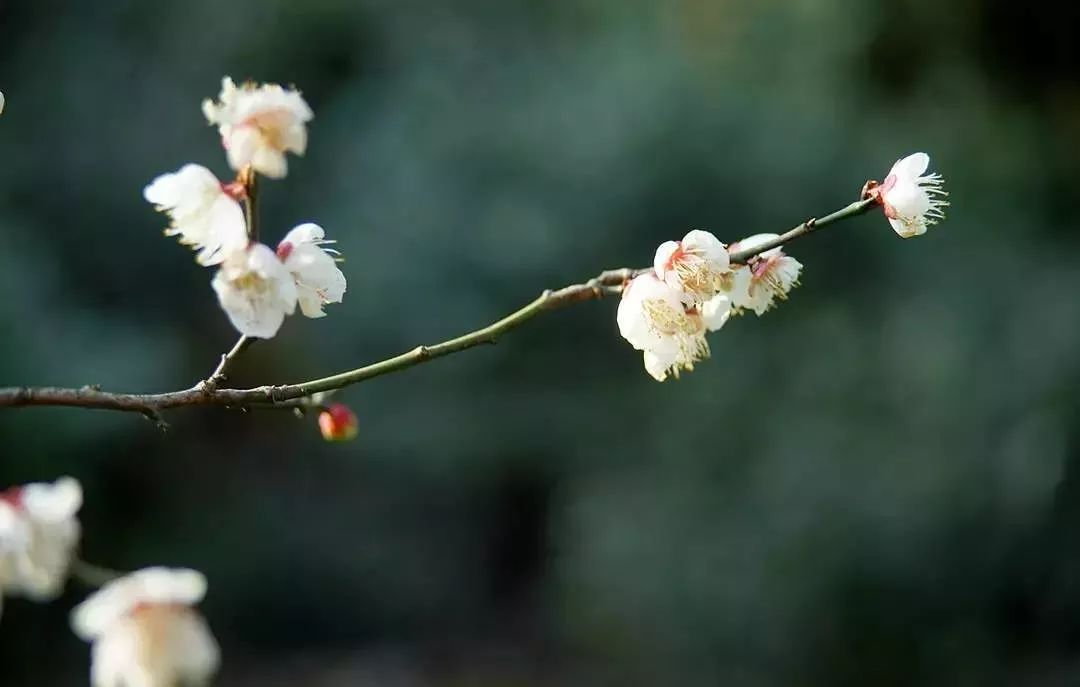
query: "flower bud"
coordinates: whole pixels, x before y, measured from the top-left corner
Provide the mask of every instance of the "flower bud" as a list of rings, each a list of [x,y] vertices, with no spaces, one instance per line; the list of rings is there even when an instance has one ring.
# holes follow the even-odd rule
[[[347,405],[336,403],[331,405],[319,415],[318,422],[323,438],[328,441],[346,441],[354,439],[358,432],[358,421],[356,416]]]

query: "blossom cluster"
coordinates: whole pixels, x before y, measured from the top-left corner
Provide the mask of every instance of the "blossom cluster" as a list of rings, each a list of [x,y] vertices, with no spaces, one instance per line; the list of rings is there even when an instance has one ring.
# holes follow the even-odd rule
[[[803,265],[782,250],[783,239],[778,234],[757,234],[726,246],[709,231],[692,230],[679,241],[666,241],[657,248],[652,269],[642,272],[624,286],[616,318],[620,333],[634,348],[643,352],[644,368],[657,382],[680,375],[711,354],[706,335],[723,327],[731,316],[753,311],[759,317],[787,299],[789,291],[798,285]],[[926,174],[930,157],[920,152],[898,160],[882,183],[870,182],[864,195],[881,206],[892,228],[902,239],[920,235],[944,216],[945,195],[940,174]],[[743,264],[733,264],[730,257],[735,253],[753,255]]]
[[[219,661],[219,649],[206,624],[194,609],[206,593],[206,579],[197,571],[149,568],[113,579],[72,611],[71,628],[80,638],[92,642],[91,681],[94,687],[120,687],[188,684],[203,685],[216,671]],[[39,601],[53,600],[62,592],[75,562],[81,528],[77,516],[84,497],[80,483],[67,476],[52,483],[31,483],[0,492],[0,596],[23,597]]]
[[[637,276],[625,286],[617,314],[620,332],[635,349],[643,351],[645,370],[658,381],[692,370],[697,362],[709,357],[710,350],[706,335],[723,327],[731,316],[751,311],[760,316],[786,298],[789,291],[796,285],[803,265],[777,247],[762,253],[756,260],[744,265],[731,264],[729,252],[763,246],[780,238],[774,234],[761,234],[749,237],[728,247],[707,230],[692,230],[679,241],[666,241],[656,251],[653,269]]]
[[[145,199],[170,216],[171,226],[164,232],[196,251],[196,263],[217,269],[211,283],[220,304],[234,327],[246,337],[273,338],[286,318],[298,309],[310,319],[325,316],[324,305],[342,301],[347,281],[337,265],[338,255],[320,226],[310,222],[294,227],[273,249],[255,240],[250,214],[244,211],[257,174],[278,180],[287,174],[286,152],[303,156],[307,143],[307,123],[314,115],[299,92],[276,85],[246,83],[238,87],[229,77],[224,78],[218,101],[205,100],[202,107],[207,120],[218,128],[229,165],[239,173],[234,181],[222,182],[206,167],[191,163],[153,180],[144,190]]]

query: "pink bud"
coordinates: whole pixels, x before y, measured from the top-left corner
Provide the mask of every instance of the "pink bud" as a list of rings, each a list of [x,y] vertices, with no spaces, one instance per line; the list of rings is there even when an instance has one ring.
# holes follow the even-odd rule
[[[347,405],[335,403],[319,414],[318,422],[323,438],[328,441],[346,441],[354,439],[358,433],[358,421],[356,416]]]

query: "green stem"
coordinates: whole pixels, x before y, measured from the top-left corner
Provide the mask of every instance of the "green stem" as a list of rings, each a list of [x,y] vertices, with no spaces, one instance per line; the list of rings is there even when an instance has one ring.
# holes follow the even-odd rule
[[[80,559],[75,559],[71,564],[69,571],[69,577],[88,587],[101,587],[114,580],[123,577],[126,573],[88,563]]]

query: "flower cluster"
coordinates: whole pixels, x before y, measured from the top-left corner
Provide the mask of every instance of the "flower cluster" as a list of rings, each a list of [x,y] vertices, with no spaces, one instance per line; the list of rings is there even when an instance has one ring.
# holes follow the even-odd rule
[[[119,687],[191,684],[204,685],[219,667],[219,649],[206,624],[193,608],[205,595],[207,584],[202,574],[192,570],[149,568],[113,579],[72,611],[71,628],[81,638],[92,643],[91,680],[93,687]],[[83,492],[79,482],[67,476],[52,483],[31,483],[0,492],[0,593],[44,602],[56,598],[63,590],[75,559],[81,530],[76,515],[82,504]]]
[[[347,281],[337,265],[337,256],[321,227],[310,222],[294,227],[274,249],[256,241],[250,215],[241,203],[248,203],[257,173],[272,178],[283,178],[287,172],[286,152],[303,155],[307,141],[306,123],[312,119],[312,111],[299,93],[273,84],[236,86],[230,78],[224,78],[218,102],[204,101],[202,110],[211,124],[217,125],[230,166],[239,173],[234,181],[222,182],[207,167],[188,163],[175,172],[156,177],[144,190],[144,198],[170,217],[171,225],[164,233],[197,251],[196,260],[201,265],[218,267],[211,283],[220,304],[234,327],[245,336],[264,338],[275,336],[286,316],[294,313],[298,304],[303,315],[314,319],[325,315],[323,306],[342,301]]]
[[[696,363],[710,356],[706,333],[721,329],[730,317],[751,310],[760,315],[769,310],[777,300],[785,299],[789,290],[797,284],[802,265],[776,247],[746,265],[731,264],[729,253],[766,244],[778,237],[766,234],[750,237],[728,248],[708,231],[692,230],[679,241],[668,241],[660,245],[655,254],[653,269],[637,276],[625,286],[617,315],[620,332],[635,349],[643,351],[645,370],[659,382],[693,368]]]
[[[693,369],[695,364],[711,355],[706,333],[720,329],[731,316],[751,311],[760,316],[788,297],[790,290],[798,285],[803,265],[781,249],[785,239],[776,234],[757,234],[726,246],[708,231],[696,230],[687,233],[681,241],[667,241],[657,248],[652,269],[642,272],[624,286],[616,320],[621,334],[635,349],[643,351],[645,370],[659,382]],[[948,205],[941,175],[925,173],[929,166],[929,155],[919,152],[898,160],[882,183],[868,182],[863,197],[881,205],[890,224],[899,236],[907,238],[924,234],[929,226],[944,218],[943,208]],[[747,257],[744,264],[731,263],[731,254]]]

